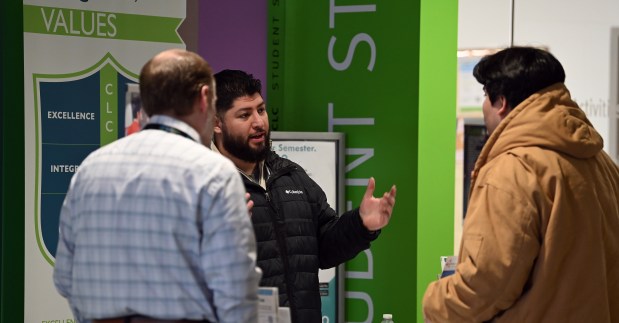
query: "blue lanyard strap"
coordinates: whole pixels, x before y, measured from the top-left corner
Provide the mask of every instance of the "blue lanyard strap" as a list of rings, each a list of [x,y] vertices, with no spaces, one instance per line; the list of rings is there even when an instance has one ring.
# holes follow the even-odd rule
[[[144,130],[151,129],[162,130],[171,133],[183,136],[191,140],[195,140],[193,138],[186,133],[176,128],[161,124],[153,123],[149,124],[148,124],[142,129]]]

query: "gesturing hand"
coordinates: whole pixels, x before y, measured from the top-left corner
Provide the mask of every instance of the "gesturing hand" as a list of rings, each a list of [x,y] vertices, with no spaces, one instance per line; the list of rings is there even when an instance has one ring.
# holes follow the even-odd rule
[[[372,176],[369,180],[368,185],[360,206],[360,213],[364,226],[370,231],[376,231],[386,226],[389,222],[395,202],[396,193],[396,189],[395,185],[392,186],[389,192],[385,192],[381,198],[376,198],[372,196],[375,188],[375,180]]]

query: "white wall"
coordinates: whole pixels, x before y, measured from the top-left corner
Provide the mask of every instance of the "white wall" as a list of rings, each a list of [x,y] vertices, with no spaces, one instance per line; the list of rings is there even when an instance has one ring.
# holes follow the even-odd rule
[[[574,98],[581,106],[604,139],[606,151],[617,160],[617,113],[615,104],[610,102],[611,59],[611,28],[619,28],[619,0],[514,0],[514,45],[545,46],[563,65],[566,72],[566,84]],[[511,0],[459,0],[459,24],[458,49],[487,48],[502,48],[510,45],[511,15]]]

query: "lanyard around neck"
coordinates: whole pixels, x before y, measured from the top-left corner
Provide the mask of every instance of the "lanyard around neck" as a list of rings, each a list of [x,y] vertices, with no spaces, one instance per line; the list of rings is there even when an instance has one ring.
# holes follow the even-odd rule
[[[153,123],[149,124],[147,124],[143,129],[143,130],[150,129],[162,130],[171,133],[179,135],[195,141],[193,138],[186,133],[176,128],[169,126],[161,124]]]

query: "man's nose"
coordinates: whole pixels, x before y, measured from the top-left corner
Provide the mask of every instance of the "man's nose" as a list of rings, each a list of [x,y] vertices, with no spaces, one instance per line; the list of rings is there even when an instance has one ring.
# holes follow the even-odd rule
[[[263,127],[264,125],[264,121],[260,115],[256,112],[252,114],[252,126],[255,127]]]

